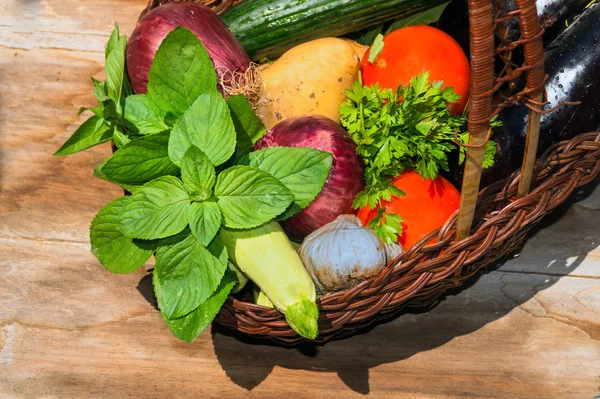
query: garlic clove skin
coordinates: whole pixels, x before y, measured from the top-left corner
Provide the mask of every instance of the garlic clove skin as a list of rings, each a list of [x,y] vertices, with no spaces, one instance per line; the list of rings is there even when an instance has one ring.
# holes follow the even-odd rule
[[[394,258],[402,252],[402,247],[397,244],[393,246],[385,245],[376,235],[372,229],[363,226],[359,218],[354,215],[342,215],[333,221],[318,229],[306,237],[299,251],[300,256],[316,287],[318,292],[325,293],[349,288],[368,278],[376,275]]]

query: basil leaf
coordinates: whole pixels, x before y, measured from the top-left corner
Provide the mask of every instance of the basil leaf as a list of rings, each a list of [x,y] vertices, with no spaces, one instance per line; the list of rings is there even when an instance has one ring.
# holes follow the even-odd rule
[[[227,100],[236,135],[235,161],[237,161],[250,152],[254,144],[266,133],[266,129],[263,123],[256,115],[245,96],[241,95],[230,96]]]
[[[215,89],[201,94],[180,119],[175,123],[169,142],[169,155],[175,164],[180,164],[182,158],[190,146],[194,145],[204,152],[215,167],[223,163],[229,159],[235,150],[235,131],[226,102]]]
[[[163,115],[171,114],[177,117],[181,116],[195,101],[200,94],[210,91],[216,92],[217,81],[214,66],[207,52],[198,38],[190,31],[180,26],[171,31],[162,42],[155,55],[149,74],[149,79],[147,87],[149,99]]]
[[[235,166],[221,172],[217,178],[214,193],[222,213],[225,226],[238,229],[255,227],[272,219],[284,211],[292,203],[294,196],[282,183],[269,174],[258,169],[246,166]]]
[[[85,121],[59,149],[54,155],[56,156],[73,154],[102,143],[106,142],[112,138],[112,132],[106,124],[104,124],[102,119],[95,115]]]
[[[101,171],[112,181],[133,184],[146,182],[161,176],[170,175],[177,175],[179,168],[169,160],[167,146],[169,138],[169,133],[165,132],[160,134],[145,136],[126,144],[114,153],[106,162]]]
[[[156,256],[156,262],[155,267],[162,290],[162,303],[160,308],[167,319],[173,319],[181,317],[191,312],[208,299],[218,286],[227,268],[227,252],[222,244],[219,249],[213,248],[214,255],[192,235],[184,240],[172,246],[158,248]]]
[[[133,194],[130,201],[123,209],[119,218],[119,228],[122,233],[129,237],[149,240],[163,238],[179,233],[187,226],[187,211],[191,201],[180,180],[171,176],[164,176],[147,183]]]
[[[211,163],[208,157],[196,146],[191,146],[186,152],[181,162],[181,166],[182,180],[188,192],[203,196],[202,200],[208,199],[212,194],[211,190],[215,184],[216,176],[215,168]]]
[[[145,95],[134,95],[126,97],[122,100],[123,112],[126,127],[130,130],[141,135],[146,135],[159,133],[169,129],[163,120],[155,111],[151,106],[147,96]]]
[[[124,235],[118,230],[119,220],[119,215],[122,209],[129,201],[130,197],[122,197],[109,203],[100,210],[91,223],[90,233],[91,251],[108,271],[115,273],[129,273],[135,271],[145,263],[152,255],[153,251],[139,247],[132,239]]]
[[[120,103],[125,73],[125,59],[126,37],[122,36],[119,40],[118,43],[112,50],[108,56],[105,64],[107,91],[108,96],[113,100],[117,107],[117,113],[120,114]]]
[[[114,28],[109,38],[106,49],[105,50],[105,60],[108,59],[109,54],[110,54],[115,47],[117,47],[119,40],[120,35],[119,30],[117,23],[114,23]]]
[[[332,154],[327,152],[312,148],[273,147],[250,153],[250,166],[258,168],[272,175],[287,187],[294,195],[294,202],[301,208],[307,207],[321,191],[328,177],[332,164]]]
[[[200,242],[205,245],[208,245],[214,238],[218,232],[221,226],[221,211],[217,203],[210,201],[206,201],[202,202],[193,202],[188,209],[188,222],[193,235]]]
[[[171,332],[178,338],[190,343],[206,329],[214,319],[227,299],[227,297],[236,284],[236,279],[228,271],[213,294],[208,299],[192,312],[181,318],[170,320],[165,318]],[[154,290],[158,303],[162,303],[162,289],[155,270],[153,274],[153,280]]]

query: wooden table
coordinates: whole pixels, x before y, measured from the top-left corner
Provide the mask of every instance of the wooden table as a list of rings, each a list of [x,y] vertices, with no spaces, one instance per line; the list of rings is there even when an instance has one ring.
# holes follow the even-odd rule
[[[108,144],[71,157],[50,157],[81,121],[76,115],[79,106],[93,105],[90,76],[103,78],[103,47],[116,19],[124,32],[131,32],[145,0],[0,0],[0,398],[348,398],[368,396],[375,398],[592,398],[600,389],[600,189],[582,194],[585,199],[551,217],[531,238],[521,254],[455,292],[429,312],[406,313],[395,320],[354,337],[315,348],[284,349],[244,339],[215,327],[201,335],[192,345],[175,340],[153,306],[151,286],[145,269],[122,277],[105,272],[89,251],[88,224],[101,206],[121,194],[117,188],[92,177],[92,168],[111,154]]]

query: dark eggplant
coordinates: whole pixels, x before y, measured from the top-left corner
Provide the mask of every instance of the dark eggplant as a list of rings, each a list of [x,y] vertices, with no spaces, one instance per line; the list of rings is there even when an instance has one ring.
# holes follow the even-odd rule
[[[584,10],[585,6],[589,4],[590,0],[537,0],[537,11],[543,27],[547,30],[544,35],[544,41],[546,44],[550,43],[558,36],[565,26],[565,21],[569,21]],[[469,52],[469,20],[467,0],[452,0],[445,9],[438,22],[437,27],[452,36],[461,46],[467,55]],[[519,39],[520,33],[517,16],[507,21],[502,28],[508,30],[507,35],[507,39],[514,41]],[[515,0],[502,0],[506,10],[511,11],[516,9]],[[522,61],[522,54],[515,54],[518,62]]]
[[[546,85],[549,104],[544,109],[549,110],[562,103],[580,101],[581,105],[564,105],[547,114],[542,114],[538,156],[553,144],[559,141],[571,139],[576,135],[600,129],[600,64],[600,4],[594,4],[584,11],[576,21],[562,32],[560,36],[548,46],[545,67],[549,78]],[[507,107],[500,113],[499,118],[503,123],[502,131],[495,134],[493,138],[497,145],[496,165],[483,171],[481,187],[505,177],[520,168],[524,153],[528,115],[528,108],[523,105]],[[462,183],[462,166],[454,169],[448,179],[458,186]],[[517,84],[517,90],[523,89],[523,80]]]

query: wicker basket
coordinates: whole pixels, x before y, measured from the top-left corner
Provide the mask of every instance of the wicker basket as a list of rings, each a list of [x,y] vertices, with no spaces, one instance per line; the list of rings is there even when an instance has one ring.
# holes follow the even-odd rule
[[[431,233],[389,265],[377,276],[363,282],[351,289],[326,295],[317,300],[320,311],[318,342],[345,337],[377,321],[395,316],[406,306],[426,306],[432,304],[448,289],[459,286],[467,279],[492,262],[512,253],[521,247],[529,230],[548,213],[567,199],[576,188],[592,181],[600,171],[600,133],[587,133],[553,146],[536,160],[539,125],[546,77],[544,70],[543,30],[537,15],[535,0],[515,0],[517,10],[510,12],[502,9],[502,0],[468,0],[470,25],[471,74],[471,95],[468,128],[471,135],[461,196],[461,208],[439,229]],[[530,109],[527,143],[522,170],[479,191],[484,144],[489,138],[489,120],[504,107],[521,101]],[[274,309],[260,306],[230,296],[215,321],[223,326],[256,337],[269,338],[283,345],[291,345],[304,341],[288,325],[283,315]],[[492,95],[523,75],[526,79],[525,89],[497,106],[492,105]],[[507,41],[503,23],[517,17],[522,37],[514,42]],[[242,0],[196,0],[220,13]],[[525,62],[519,67],[510,66],[511,52],[520,47],[523,51]],[[508,62],[500,74],[494,74],[495,55]],[[173,0],[151,0],[140,17],[153,8]],[[500,46],[496,48],[495,39],[500,38]],[[426,246],[435,237],[437,242]]]

